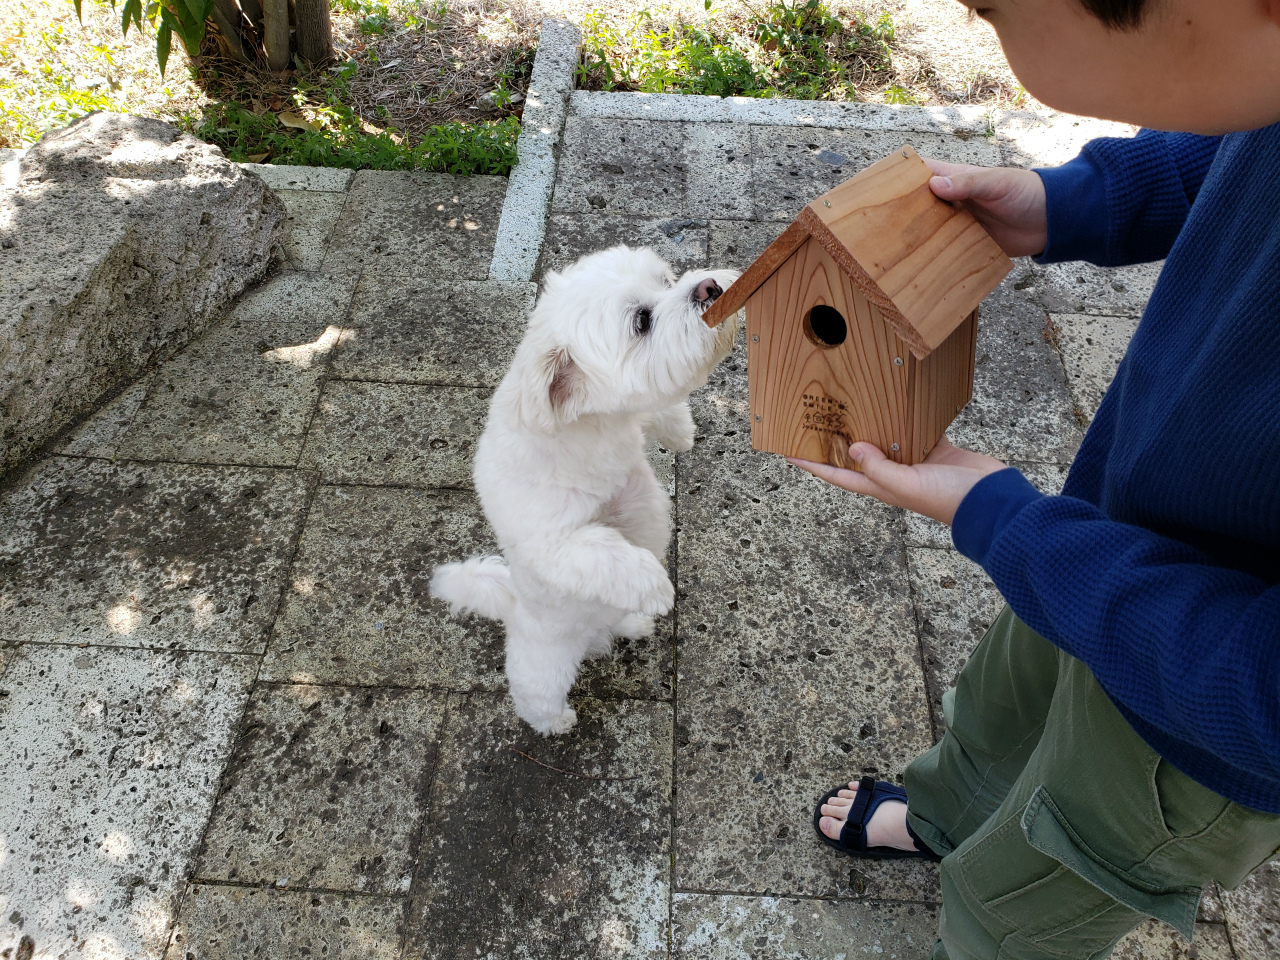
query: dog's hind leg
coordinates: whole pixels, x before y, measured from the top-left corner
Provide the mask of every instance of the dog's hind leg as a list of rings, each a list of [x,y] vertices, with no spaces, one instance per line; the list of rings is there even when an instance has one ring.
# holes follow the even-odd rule
[[[585,651],[583,643],[552,641],[537,633],[522,631],[519,624],[509,622],[507,632],[506,655],[506,672],[515,712],[543,736],[565,733],[573,727],[577,718],[576,711],[568,704],[567,695],[573,683]]]

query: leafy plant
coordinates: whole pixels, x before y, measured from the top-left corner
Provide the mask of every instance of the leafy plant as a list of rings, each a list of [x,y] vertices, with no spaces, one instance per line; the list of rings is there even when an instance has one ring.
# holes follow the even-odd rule
[[[206,21],[213,11],[214,0],[150,0],[144,9],[143,0],[123,0],[121,23],[122,35],[127,36],[131,23],[141,30],[145,19],[155,30],[157,59],[161,74],[165,73],[173,36],[177,34],[189,56],[198,57],[201,42],[204,38]],[[78,18],[83,20],[82,0],[72,0]],[[118,0],[109,0],[115,10]]]

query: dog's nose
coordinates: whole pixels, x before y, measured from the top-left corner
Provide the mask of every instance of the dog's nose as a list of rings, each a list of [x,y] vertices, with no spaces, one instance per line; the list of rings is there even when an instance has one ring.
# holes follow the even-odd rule
[[[715,280],[711,278],[706,278],[697,284],[692,295],[695,302],[710,304],[724,292]]]

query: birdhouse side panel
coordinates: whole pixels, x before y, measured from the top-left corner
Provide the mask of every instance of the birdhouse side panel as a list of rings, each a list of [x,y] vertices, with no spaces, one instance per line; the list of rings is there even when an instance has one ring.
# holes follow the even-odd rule
[[[978,310],[971,312],[950,337],[924,359],[915,361],[912,372],[911,396],[912,424],[911,443],[902,462],[914,464],[924,460],[971,397],[975,365]]]
[[[894,444],[903,445],[910,433],[908,349],[905,343],[820,245],[812,239],[801,246],[746,302],[752,444],[756,449],[849,467],[848,445],[856,440],[868,440],[890,453]]]

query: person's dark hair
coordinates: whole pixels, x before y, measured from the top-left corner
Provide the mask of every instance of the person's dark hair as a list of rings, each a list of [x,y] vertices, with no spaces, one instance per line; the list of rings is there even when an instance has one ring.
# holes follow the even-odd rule
[[[1148,0],[1080,0],[1081,4],[1091,13],[1109,27],[1121,29],[1133,29],[1140,25]]]

